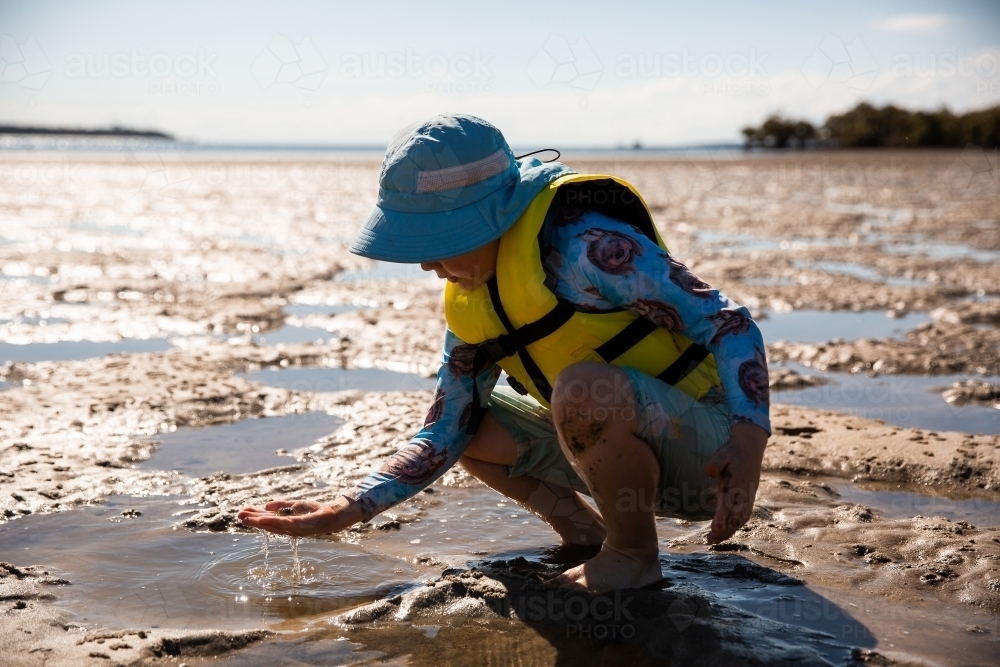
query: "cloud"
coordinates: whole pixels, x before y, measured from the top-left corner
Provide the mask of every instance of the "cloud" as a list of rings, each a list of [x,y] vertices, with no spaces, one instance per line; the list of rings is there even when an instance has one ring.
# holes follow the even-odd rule
[[[897,32],[920,33],[932,32],[957,20],[947,15],[939,13],[924,13],[922,14],[901,14],[874,21],[874,27],[887,32]]]

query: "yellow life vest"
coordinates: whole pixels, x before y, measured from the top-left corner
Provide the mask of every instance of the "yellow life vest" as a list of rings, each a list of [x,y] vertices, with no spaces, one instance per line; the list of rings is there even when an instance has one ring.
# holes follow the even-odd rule
[[[450,282],[445,285],[444,308],[448,327],[465,343],[480,344],[474,367],[490,361],[496,362],[511,378],[544,406],[549,407],[551,388],[563,368],[580,361],[600,361],[632,367],[659,378],[699,400],[713,387],[721,386],[714,359],[707,349],[678,333],[660,327],[626,309],[598,313],[578,311],[569,302],[559,299],[545,284],[546,277],[541,258],[541,227],[551,206],[564,205],[593,210],[635,226],[666,251],[666,246],[655,228],[647,206],[633,186],[622,179],[604,175],[569,174],[553,181],[534,198],[524,213],[500,239],[495,277],[472,292]],[[477,390],[472,409],[479,413]],[[470,424],[470,433],[479,425],[475,417]]]

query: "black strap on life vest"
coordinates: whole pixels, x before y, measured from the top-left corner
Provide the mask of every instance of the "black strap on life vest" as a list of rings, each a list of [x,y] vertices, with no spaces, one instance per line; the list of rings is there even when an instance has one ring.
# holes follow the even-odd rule
[[[481,405],[477,377],[487,364],[497,362],[516,353],[531,380],[542,396],[549,402],[552,389],[547,379],[525,347],[553,333],[569,320],[576,311],[572,303],[563,299],[559,299],[556,306],[542,317],[519,328],[515,328],[506,313],[501,301],[496,278],[492,278],[486,283],[494,309],[507,333],[501,335],[479,344],[473,360],[473,386],[472,413],[465,433],[474,435],[486,410]]]
[[[673,363],[656,377],[669,385],[675,385],[696,369],[695,368],[708,356],[709,350],[700,344],[692,343],[683,351]]]
[[[649,335],[658,328],[654,323],[643,317],[638,317],[630,323],[614,336],[599,347],[595,351],[605,362],[610,363]]]
[[[640,342],[659,327],[643,317],[637,317],[617,334],[600,346],[595,351],[605,362],[610,363]],[[669,385],[675,385],[689,375],[709,354],[709,350],[700,344],[692,343],[680,354],[676,360],[656,377]]]

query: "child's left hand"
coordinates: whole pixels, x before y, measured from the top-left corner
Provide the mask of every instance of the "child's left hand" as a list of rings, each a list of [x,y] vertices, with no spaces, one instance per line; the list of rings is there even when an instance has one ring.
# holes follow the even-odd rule
[[[751,515],[760,478],[762,459],[768,436],[765,430],[753,424],[741,423],[733,425],[729,441],[719,449],[705,467],[705,474],[718,479],[717,509],[706,540],[713,544],[726,540],[748,521]]]

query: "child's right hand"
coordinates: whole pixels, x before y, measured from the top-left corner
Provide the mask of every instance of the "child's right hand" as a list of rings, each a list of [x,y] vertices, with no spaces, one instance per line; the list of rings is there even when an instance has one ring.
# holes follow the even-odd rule
[[[360,505],[354,501],[342,496],[328,506],[316,502],[304,500],[294,501],[272,501],[267,503],[264,508],[247,507],[238,512],[238,518],[244,525],[295,537],[305,537],[340,531],[358,522],[363,519]]]

